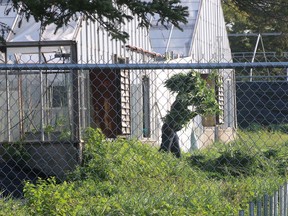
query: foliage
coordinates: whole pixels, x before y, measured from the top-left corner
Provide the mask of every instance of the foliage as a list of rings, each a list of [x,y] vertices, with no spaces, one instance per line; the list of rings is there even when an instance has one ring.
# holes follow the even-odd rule
[[[253,21],[260,21],[277,25],[275,21],[275,20],[279,20],[282,24],[283,23],[288,21],[286,17],[288,10],[287,12],[287,8],[288,4],[287,1],[279,0],[256,0],[252,1],[246,0],[231,0],[230,2],[234,3],[241,11],[245,11]],[[224,2],[228,2],[230,1],[226,1]],[[254,15],[258,14],[258,16]],[[266,15],[266,17],[263,16]],[[258,27],[261,28],[261,26]]]
[[[84,0],[80,1],[70,0],[44,0],[40,1],[30,0],[23,1],[19,0],[11,0],[12,6],[6,10],[7,14],[11,10],[15,10],[19,11],[20,19],[19,26],[23,19],[29,19],[32,15],[36,21],[41,23],[43,28],[52,23],[56,24],[57,28],[56,30],[64,25],[68,25],[71,20],[77,20],[80,16],[86,19],[92,20],[94,22],[98,22],[103,28],[109,32],[112,37],[125,41],[130,36],[123,30],[122,26],[135,18],[136,15],[139,22],[139,26],[145,27],[149,27],[149,15],[158,15],[158,23],[165,26],[172,24],[181,30],[180,23],[187,23],[188,8],[180,5],[180,0],[155,0],[149,1],[127,0]],[[127,9],[131,10],[131,15],[127,13]]]
[[[0,21],[0,41],[1,43],[5,42],[4,39],[4,35],[10,32],[14,33],[13,32],[12,29],[5,23],[4,23]]]
[[[29,154],[25,148],[24,144],[22,142],[18,142],[14,143],[6,143],[2,144],[1,152],[2,151],[2,157],[5,161],[10,163],[14,163],[20,166],[24,166],[29,159],[30,159],[30,155]]]
[[[282,130],[286,127],[273,127],[274,131],[269,127],[262,127],[258,125],[252,125],[252,127],[238,132],[239,139],[234,142],[227,145],[225,144],[219,143],[208,149],[194,153],[191,157],[191,164],[195,165],[202,169],[202,170],[209,171],[211,177],[221,178],[226,177],[239,177],[237,176],[246,177],[251,177],[271,174],[277,176],[286,178],[287,174],[287,170],[283,170],[284,166],[283,163],[286,163],[286,154],[288,150],[287,142],[288,138],[288,134]]]
[[[57,184],[55,178],[51,178],[47,180],[39,180],[37,186],[30,182],[26,182],[24,190],[26,202],[27,207],[29,215],[67,215],[68,212],[70,216],[71,215],[77,215],[77,213],[81,207],[81,199],[77,199],[77,192],[74,187],[74,184],[70,182],[69,184],[65,181],[61,184]]]
[[[24,216],[28,215],[26,206],[19,200],[14,200],[10,197],[6,198],[0,198],[0,216],[9,216],[11,215]],[[1,197],[1,192],[0,195]]]
[[[25,203],[21,204],[9,201],[0,203],[1,208],[0,215],[14,207],[15,215],[161,215],[237,215],[239,209],[247,208],[249,202],[266,193],[271,193],[281,185],[286,179],[286,174],[288,146],[287,144],[288,136],[280,131],[268,131],[265,127],[256,131],[240,131],[238,140],[229,144],[217,143],[208,149],[202,150],[178,159],[170,155],[159,153],[157,149],[134,140],[118,139],[114,141],[107,141],[99,130],[88,129],[85,138],[85,144],[84,163],[75,170],[65,182],[57,183],[55,179],[41,180],[35,185],[28,182],[25,187]],[[283,138],[279,142],[279,135]],[[269,140],[264,144],[262,140]]]
[[[224,1],[223,8],[224,15],[228,33],[233,33],[244,34],[253,29],[253,24],[249,18],[248,14],[244,12],[239,10],[236,5],[234,5],[230,0],[228,1]],[[232,35],[229,39],[230,45],[232,52],[253,52],[256,42],[257,37],[240,36],[242,37],[232,37]]]
[[[108,141],[106,141],[104,135],[100,129],[96,129],[88,128],[86,130],[84,139],[86,144],[83,153],[82,165],[77,168],[73,174],[73,180],[79,179],[77,180],[92,178],[98,181],[104,180],[108,178],[109,162],[106,155],[108,154],[108,148],[107,150]]]
[[[264,37],[263,40],[264,46],[266,51],[275,52],[282,53],[280,52],[286,51],[288,46],[287,41],[287,34],[285,34],[288,29],[287,19],[288,11],[288,5],[287,1],[279,0],[259,0],[255,1],[245,0],[223,0],[223,6],[225,18],[228,25],[228,31],[231,33],[257,33],[283,33],[278,36],[274,36]],[[256,43],[257,37],[251,37],[243,36],[241,37],[230,37],[230,41],[232,52],[252,52],[254,49]],[[261,45],[258,51],[263,51]]]
[[[286,134],[284,133],[288,133],[288,124],[276,124],[264,125],[266,126],[259,124],[255,123],[253,123],[248,126],[249,127],[243,128],[242,129],[242,130],[252,132],[262,133],[263,131],[265,132],[269,132],[276,133],[280,132]]]
[[[54,124],[47,124],[44,128],[44,133],[47,134],[49,140],[50,139],[57,138],[57,139],[62,140],[67,140],[71,139],[71,132],[69,128],[67,127],[67,123],[64,117],[60,117],[60,118],[56,120]],[[40,131],[38,130],[33,131],[36,133]],[[59,135],[56,134],[59,133]]]
[[[175,102],[172,104],[171,109],[164,118],[164,122],[165,122],[177,131],[178,131],[187,125],[191,119],[197,115],[216,114],[220,112],[219,105],[216,98],[215,91],[212,86],[208,85],[205,79],[201,78],[201,74],[195,71],[191,71],[187,73],[179,73],[172,76],[172,77],[165,81],[165,86],[173,93],[177,94]],[[209,80],[216,80],[216,75],[211,72]]]

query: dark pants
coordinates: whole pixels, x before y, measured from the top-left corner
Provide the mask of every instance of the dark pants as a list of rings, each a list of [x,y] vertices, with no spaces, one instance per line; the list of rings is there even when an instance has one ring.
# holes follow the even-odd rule
[[[170,127],[165,123],[164,123],[162,127],[162,137],[161,135],[162,141],[159,151],[171,152],[173,154],[178,158],[182,157],[181,156],[180,148],[179,143],[179,138],[176,132]]]

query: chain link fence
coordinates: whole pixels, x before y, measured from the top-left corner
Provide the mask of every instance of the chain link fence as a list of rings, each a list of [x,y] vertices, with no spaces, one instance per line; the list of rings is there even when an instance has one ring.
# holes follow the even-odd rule
[[[16,197],[23,197],[23,181],[28,180],[34,182],[40,177],[56,176],[59,180],[64,180],[67,173],[74,170],[76,166],[82,163],[85,144],[85,132],[87,128],[100,128],[107,141],[113,143],[115,139],[138,140],[157,154],[161,154],[158,150],[165,140],[169,140],[168,152],[176,145],[181,152],[181,162],[185,161],[190,171],[200,172],[203,183],[198,189],[203,189],[204,193],[186,194],[186,199],[192,199],[201,206],[208,200],[212,204],[204,206],[208,216],[219,205],[230,206],[234,213],[265,194],[271,193],[286,181],[287,161],[288,126],[287,121],[288,108],[287,77],[286,70],[287,62],[192,63],[174,60],[173,61],[135,64],[122,63],[116,64],[74,64],[70,63],[36,64],[28,61],[28,64],[0,64],[0,163],[1,167],[0,186],[3,197],[11,194]],[[164,83],[176,74],[187,74],[192,70],[197,72],[215,96],[220,112],[203,116],[198,114],[183,128],[176,131],[174,139],[163,137],[163,126],[165,117],[173,107],[178,94],[168,90]],[[226,211],[216,211],[212,215],[228,215]],[[210,73],[216,73],[218,77],[211,80],[207,78]],[[220,204],[215,203],[219,196],[224,197]],[[131,164],[126,164],[127,167],[135,166],[132,155]],[[189,110],[196,111],[193,105]],[[178,182],[176,175],[174,184]],[[154,164],[155,170],[159,164]],[[117,158],[117,151],[113,155]],[[179,184],[178,191],[182,189]]]

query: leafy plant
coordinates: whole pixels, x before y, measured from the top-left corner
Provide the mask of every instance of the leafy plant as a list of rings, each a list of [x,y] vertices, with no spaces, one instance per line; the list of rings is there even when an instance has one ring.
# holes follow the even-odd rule
[[[28,209],[23,202],[24,201],[12,199],[11,197],[7,197],[3,198],[1,192],[0,193],[0,214],[1,216],[16,215],[23,216],[28,215]]]
[[[2,150],[3,152],[2,157],[5,161],[15,163],[18,165],[22,166],[25,165],[27,160],[30,159],[30,155],[29,154],[25,148],[23,143],[21,142],[17,142],[15,143],[6,143],[2,144],[3,150]]]
[[[63,117],[59,117],[61,118],[56,119],[55,123],[52,123],[45,125],[44,130],[44,134],[46,138],[47,135],[48,139],[50,139],[69,140],[71,137],[71,130],[67,126],[67,122],[65,118]],[[39,128],[33,128],[31,131],[33,138],[37,138],[40,139],[39,134],[41,134],[41,129]]]
[[[107,141],[101,131],[89,128],[85,136],[85,149],[83,157],[83,163],[71,174],[67,180],[61,183],[52,178],[48,180],[40,180],[35,185],[28,181],[25,186],[25,202],[20,205],[16,200],[13,204],[7,200],[7,205],[0,202],[0,214],[14,207],[16,215],[149,215],[238,215],[238,210],[247,207],[249,202],[254,200],[266,193],[271,193],[287,180],[286,170],[288,157],[287,134],[279,132],[282,138],[280,143],[279,135],[273,132],[265,131],[266,133],[249,131],[239,131],[240,139],[228,144],[218,143],[205,150],[194,152],[192,156],[188,154],[179,159],[168,154],[159,154],[155,148],[134,140],[117,139],[113,141]],[[262,139],[267,140],[271,139],[264,144]]]
[[[81,199],[77,199],[77,192],[74,187],[74,184],[70,182],[69,184],[65,181],[61,184],[57,184],[56,179],[53,177],[47,180],[43,180],[39,179],[37,186],[30,182],[26,182],[24,190],[26,202],[28,209],[29,215],[76,215],[80,208],[82,204]]]
[[[52,125],[48,125],[44,128],[44,132],[48,134],[49,135],[56,130],[55,129]]]
[[[91,128],[87,128],[85,132],[84,138],[85,146],[83,152],[83,157],[81,166],[79,166],[73,174],[74,178],[84,179],[89,178],[94,178],[98,180],[104,180],[109,177],[108,176],[108,172],[109,162],[107,159],[107,148],[108,143],[105,139],[105,137],[103,133],[102,133],[100,129],[95,130]]]
[[[173,93],[177,94],[176,99],[172,105],[170,109],[163,119],[162,132],[162,140],[159,151],[171,152],[173,154],[178,158],[181,157],[181,153],[178,136],[176,132],[179,131],[187,125],[192,119],[198,115],[202,115],[203,116],[207,115],[211,116],[221,112],[219,105],[217,101],[215,92],[214,85],[209,86],[205,79],[202,78],[198,72],[192,70],[187,73],[179,73],[174,75],[165,81],[165,86]],[[216,76],[217,77],[215,73],[211,73],[207,79],[214,80],[215,84],[219,84],[216,81]]]
[[[164,122],[168,124],[174,131],[179,131],[189,123],[194,117],[198,115],[215,114],[220,113],[219,105],[216,99],[215,90],[207,85],[207,82],[202,78],[198,72],[194,71],[191,71],[187,73],[180,73],[176,74],[170,78],[165,82],[165,86],[173,93],[177,94],[175,102],[172,105],[170,110],[164,118]],[[215,79],[215,74],[211,72],[209,79]]]

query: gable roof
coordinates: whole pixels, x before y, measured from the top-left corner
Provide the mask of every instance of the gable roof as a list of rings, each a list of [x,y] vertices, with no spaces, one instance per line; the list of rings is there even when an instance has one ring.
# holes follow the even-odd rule
[[[35,41],[52,41],[52,40],[56,41],[65,40],[73,40],[77,31],[79,27],[79,23],[81,22],[81,18],[77,21],[72,21],[66,26],[59,28],[55,33],[56,25],[52,24],[46,27],[44,31],[41,31],[41,27],[40,22],[35,22],[32,16],[29,21],[29,22],[24,18],[21,23],[21,27],[18,26],[19,18],[17,13],[11,11],[8,15],[4,15],[4,12],[7,6],[0,4],[0,20],[4,23],[11,27],[13,34],[4,34],[4,39],[8,42],[12,42]]]
[[[223,59],[230,61],[231,57],[231,52],[222,8],[221,4],[221,0],[184,0],[180,3],[187,7],[188,5],[189,11],[188,24],[186,25],[182,24],[183,32],[172,25],[168,26],[168,29],[157,25],[157,17],[151,18],[152,26],[149,31],[152,51],[162,54],[168,55],[168,59],[181,58],[189,57],[195,61],[219,61]]]
[[[165,26],[157,25],[158,16],[151,17],[151,23],[152,25],[149,31],[151,44],[153,51],[163,54],[170,52],[173,52],[173,54],[183,57],[188,56],[190,51],[190,47],[192,43],[193,34],[197,20],[202,0],[182,0],[181,5],[188,7],[189,17],[187,18],[188,22],[186,25],[182,24],[179,26],[184,30],[182,31],[176,28],[172,25],[168,25],[166,29]]]

